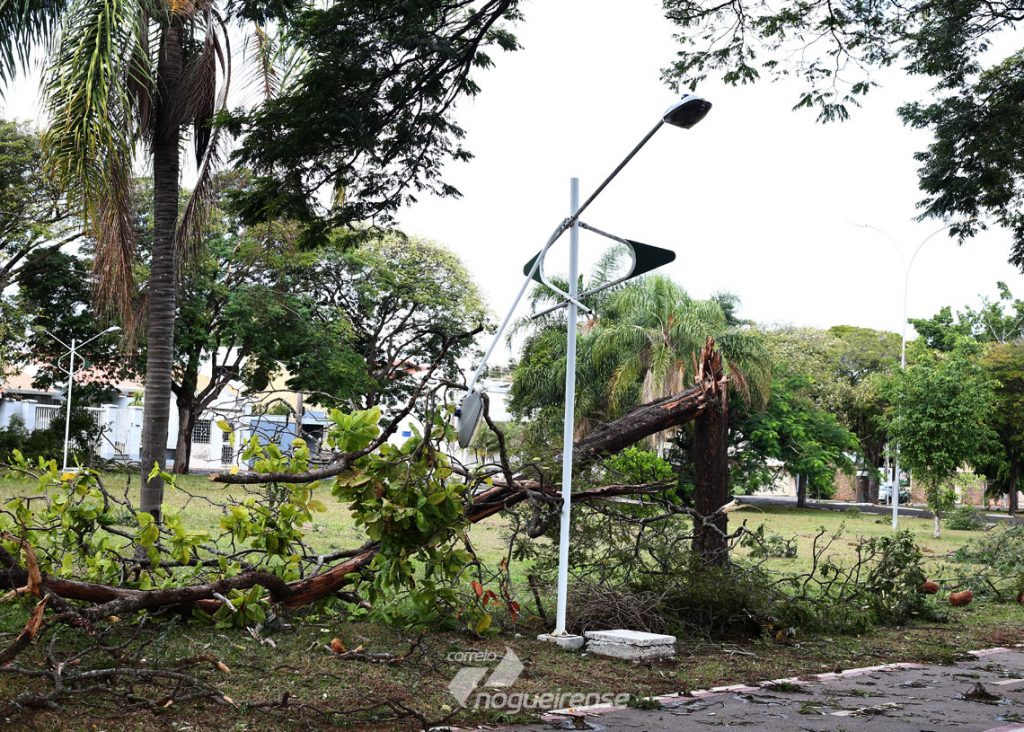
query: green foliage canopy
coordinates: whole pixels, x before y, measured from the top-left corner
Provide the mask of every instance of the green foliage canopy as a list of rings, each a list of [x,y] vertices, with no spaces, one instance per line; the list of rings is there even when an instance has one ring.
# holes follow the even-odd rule
[[[894,376],[890,387],[892,404],[887,413],[889,434],[899,445],[902,464],[927,485],[936,489],[952,481],[960,469],[984,458],[991,448],[993,434],[986,420],[995,403],[992,386],[977,359],[977,348],[969,343],[963,343],[948,354],[918,353],[914,363]]]

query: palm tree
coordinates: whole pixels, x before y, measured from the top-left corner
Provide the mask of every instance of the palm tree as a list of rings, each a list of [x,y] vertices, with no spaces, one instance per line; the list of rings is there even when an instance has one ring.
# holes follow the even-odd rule
[[[29,65],[33,53],[45,48],[44,95],[50,126],[43,139],[47,169],[75,202],[95,242],[94,272],[97,304],[106,314],[119,316],[128,334],[144,332],[147,346],[144,405],[140,508],[160,519],[164,483],[158,474],[149,476],[155,466],[164,469],[170,404],[174,320],[181,265],[199,239],[211,193],[212,175],[222,152],[212,117],[224,107],[230,75],[230,48],[226,24],[210,0],[17,0],[0,0],[0,82],[8,81]],[[151,165],[153,181],[152,247],[141,265],[131,191],[137,162]],[[197,163],[197,181],[187,202],[179,209],[182,145],[190,136]],[[145,286],[138,289],[135,275],[146,270]]]
[[[610,412],[616,416],[631,407],[680,392],[694,381],[696,357],[708,338],[713,338],[726,359],[727,372],[734,387],[745,400],[763,402],[770,379],[770,367],[767,353],[759,339],[744,328],[734,315],[736,298],[720,294],[708,300],[694,300],[676,283],[663,275],[652,275],[631,283],[606,298],[599,327],[594,329],[592,356],[599,371],[611,372],[607,390]]]
[[[652,275],[633,280],[599,295],[600,301],[587,303],[595,312],[581,326],[577,346],[577,438],[639,404],[677,393],[693,383],[696,358],[708,338],[714,338],[725,358],[731,384],[741,397],[758,404],[764,403],[770,380],[769,356],[758,338],[743,327],[744,323],[735,318],[736,298],[720,294],[708,300],[695,300],[667,277]],[[564,309],[536,322],[524,346],[524,355],[516,369],[513,390],[513,406],[524,412],[529,405],[560,404],[564,396],[565,340]],[[545,305],[554,297],[545,287],[534,290],[533,302]],[[654,436],[655,446],[663,445],[663,436]],[[518,327],[524,329],[530,321],[521,321]]]
[[[639,404],[680,392],[693,383],[699,355],[709,338],[714,339],[731,387],[741,398],[759,407],[766,402],[771,378],[770,358],[760,339],[735,317],[737,298],[719,294],[708,300],[694,300],[678,285],[665,276],[645,276],[621,286],[604,298],[594,316],[584,324],[578,337],[577,380],[577,437]],[[714,518],[695,524],[692,542],[695,554],[708,564],[720,564],[728,560],[727,517],[716,512],[728,502],[728,410],[724,391],[712,400],[696,422],[689,448],[693,468],[694,508],[701,516]],[[522,414],[541,414],[562,403],[566,340],[564,322],[549,319],[527,339],[523,356],[514,373],[512,408]],[[653,447],[662,449],[665,439],[664,433],[652,437]]]
[[[508,337],[509,345],[514,337],[523,333],[527,334],[523,349],[524,357],[515,369],[512,396],[513,410],[517,404],[534,405],[560,405],[564,399],[564,377],[566,362],[566,330],[567,310],[563,307],[544,314],[523,317],[515,323]],[[575,435],[579,438],[610,419],[606,389],[610,374],[597,372],[595,361],[590,355],[593,343],[593,335],[610,297],[627,286],[619,283],[592,295],[581,296],[581,300],[592,312],[581,321],[577,344],[577,370]],[[588,281],[580,277],[577,291],[584,293],[604,287],[618,278],[618,267],[626,253],[625,246],[615,245],[606,250],[595,265]],[[531,313],[541,313],[563,302],[562,296],[539,284],[530,291]],[[563,291],[568,291],[568,282],[564,276],[549,275],[550,281]]]

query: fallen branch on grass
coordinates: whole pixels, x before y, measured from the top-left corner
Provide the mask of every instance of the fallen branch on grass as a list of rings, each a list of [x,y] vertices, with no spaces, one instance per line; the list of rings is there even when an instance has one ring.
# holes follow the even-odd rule
[[[274,602],[289,608],[302,607],[337,593],[374,559],[380,546],[372,541],[355,550],[337,553],[342,562],[309,576],[288,582],[269,572],[251,570],[216,581],[156,590],[138,590],[106,584],[63,579],[42,574],[28,556],[32,549],[19,539],[26,553],[26,569],[5,551],[0,557],[0,587],[16,588],[15,591],[92,604],[73,613],[76,622],[88,623],[107,617],[168,608],[187,609],[198,608],[211,614],[222,607],[226,593],[259,585],[266,589]],[[725,383],[721,359],[710,339],[701,353],[697,383],[680,393],[636,408],[578,441],[574,446],[576,463],[581,468],[657,432],[676,427],[699,416]],[[482,474],[455,467],[471,486],[465,512],[468,522],[477,523],[533,497],[552,503],[561,502],[558,488],[518,475],[513,475],[504,456],[498,471]],[[259,473],[220,474],[212,477],[223,483],[268,483],[303,484],[344,473],[355,461],[380,447],[395,430],[399,421],[412,411],[412,399],[368,447],[336,456],[327,466],[297,473]],[[669,482],[636,485],[614,484],[577,492],[571,496],[574,503],[606,500],[611,497],[656,495],[670,486]],[[691,515],[699,526],[714,526],[733,506],[719,507],[705,517],[684,506],[673,509]],[[423,392],[433,372],[431,368],[420,381],[415,394]],[[488,486],[479,490],[485,480]]]

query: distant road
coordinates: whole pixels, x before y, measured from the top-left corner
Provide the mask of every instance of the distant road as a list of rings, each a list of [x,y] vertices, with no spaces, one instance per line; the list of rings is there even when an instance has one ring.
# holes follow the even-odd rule
[[[892,510],[891,506],[878,504],[858,503],[842,501],[807,499],[805,508],[810,509],[842,512],[853,508],[863,513],[891,516]],[[796,500],[795,496],[771,495],[736,496],[738,503],[756,506],[774,506],[796,508]],[[986,521],[991,524],[1008,523],[1024,524],[1024,519],[1019,515],[1015,518],[1011,517],[1004,513],[995,513],[983,512]],[[927,518],[933,518],[933,514],[927,509],[915,507],[905,507],[901,505],[898,510],[900,516]]]

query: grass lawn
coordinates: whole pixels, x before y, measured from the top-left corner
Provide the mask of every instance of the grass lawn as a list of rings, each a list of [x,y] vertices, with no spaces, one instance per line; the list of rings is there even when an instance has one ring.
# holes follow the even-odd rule
[[[454,721],[463,725],[535,720],[532,715],[459,708],[446,688],[463,664],[449,658],[451,653],[480,650],[502,655],[511,647],[526,667],[511,690],[527,694],[566,693],[666,693],[897,661],[948,661],[964,650],[1024,642],[1024,606],[977,601],[966,608],[952,608],[936,597],[942,619],[895,628],[880,628],[865,636],[799,636],[786,640],[739,638],[727,644],[696,637],[680,637],[675,661],[644,665],[561,651],[532,639],[548,628],[529,612],[534,602],[520,589],[524,615],[519,624],[483,638],[434,630],[422,636],[379,624],[347,621],[321,613],[284,616],[264,633],[275,645],[271,647],[241,630],[220,630],[174,617],[159,619],[140,638],[149,665],[210,653],[231,668],[227,674],[206,664],[192,668],[234,701],[238,707],[204,701],[176,705],[157,714],[144,708],[109,707],[101,694],[85,695],[52,710],[17,710],[7,702],[31,683],[24,678],[0,671],[0,730],[240,730],[418,729],[422,723],[393,708],[373,707],[391,701],[433,722],[454,713]],[[830,551],[849,557],[857,538],[889,534],[888,516],[826,511],[749,507],[731,515],[731,528],[743,520],[751,530],[764,523],[769,531],[798,539],[798,557],[772,560],[774,570],[798,572],[808,568],[811,543],[820,529],[845,532]],[[203,476],[190,476],[181,480],[182,490],[168,491],[168,505],[183,512],[190,527],[215,527],[221,510],[211,503],[232,489],[212,484]],[[344,507],[324,494],[328,510],[310,530],[310,542],[321,551],[357,545],[363,542]],[[944,530],[941,540],[931,538],[931,519],[903,518],[900,523],[910,530],[936,567],[948,553],[980,534]],[[472,539],[485,560],[495,562],[503,551],[501,519],[473,526]],[[410,654],[401,664],[386,664],[335,656],[326,646],[336,636],[350,649],[362,646],[367,653]],[[83,642],[81,632],[56,627],[45,644],[30,649],[16,662],[26,667],[44,658],[50,641],[57,637],[67,648]],[[0,605],[0,647],[6,646],[25,621],[27,606]],[[32,483],[0,478],[0,499],[32,491]],[[129,639],[135,624],[125,621],[114,627],[114,639]],[[110,476],[106,485],[127,485],[125,476]]]
[[[185,475],[176,477],[176,487],[165,488],[165,510],[181,512],[188,530],[209,530],[214,536],[221,532],[219,523],[224,511],[219,504],[231,497],[242,497],[245,492],[241,486],[229,486],[211,482],[208,475]],[[367,538],[355,524],[345,504],[335,499],[326,488],[321,488],[317,495],[327,508],[325,512],[315,514],[315,522],[306,529],[306,539],[313,550],[324,554],[339,550],[355,548],[363,544]],[[497,517],[488,522],[474,526],[472,532],[473,543],[484,562],[499,561],[505,544],[502,538],[504,523]],[[139,506],[139,477],[133,474],[112,473],[102,476],[103,484],[112,494],[121,495],[126,491],[134,506]],[[10,497],[38,495],[36,481],[0,474],[0,506]]]
[[[843,512],[783,507],[748,506],[731,515],[730,528],[744,522],[751,531],[764,524],[767,530],[788,538],[797,537],[798,555],[793,559],[773,559],[770,566],[781,571],[803,571],[809,568],[812,544],[819,531],[824,528],[828,536],[842,529],[844,538],[834,543],[829,551],[841,557],[851,557],[858,538],[888,535],[891,531],[889,516],[862,514],[855,509]],[[177,477],[177,488],[167,487],[165,495],[167,510],[182,512],[188,529],[218,532],[223,510],[218,504],[231,496],[240,497],[244,492],[241,487],[212,483],[207,475],[187,475]],[[365,536],[355,525],[345,505],[337,500],[324,488],[316,496],[327,506],[327,512],[316,514],[314,523],[306,529],[308,542],[317,551],[322,553],[357,547],[365,541]],[[979,532],[944,530],[940,539],[932,538],[932,519],[901,517],[901,528],[909,529],[926,556],[937,561],[978,535]],[[497,564],[505,552],[505,524],[499,516],[472,526],[471,536],[474,545],[484,563]],[[120,473],[104,475],[103,481],[108,490],[120,496],[126,489],[134,504],[138,505],[138,476]],[[36,482],[0,474],[0,502],[17,495],[36,495]]]
[[[823,539],[842,529],[842,539],[832,544],[830,552],[842,558],[851,558],[858,539],[891,535],[891,517],[859,512],[853,508],[843,512],[783,507],[766,507],[748,506],[731,515],[730,530],[743,521],[749,530],[756,530],[762,524],[770,531],[787,538],[797,538],[797,557],[790,559],[772,559],[769,564],[773,570],[801,572],[810,568],[814,540],[822,528],[827,532]],[[959,531],[943,528],[939,539],[933,538],[933,519],[900,516],[900,528],[909,530],[926,558],[926,566],[936,567],[947,555],[981,535],[978,531]]]

